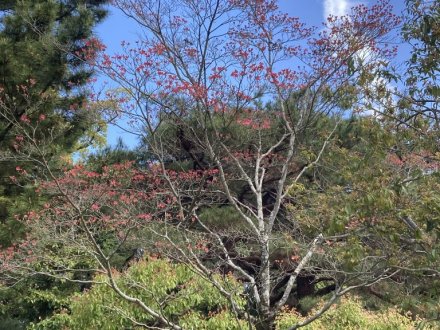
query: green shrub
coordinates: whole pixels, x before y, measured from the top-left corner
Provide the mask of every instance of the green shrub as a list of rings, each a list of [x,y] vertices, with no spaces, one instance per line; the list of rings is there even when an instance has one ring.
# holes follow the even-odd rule
[[[348,296],[343,298],[326,312],[323,316],[310,324],[302,328],[306,330],[326,330],[324,329],[339,330],[410,330],[418,328],[419,321],[414,321],[407,315],[402,315],[398,310],[391,308],[375,312],[366,310],[358,298],[352,296]],[[299,322],[303,321],[308,317],[303,317],[294,311],[284,310],[277,319],[277,329],[281,330],[289,328]],[[316,309],[311,311],[310,316],[316,313]],[[425,325],[424,329],[432,329]]]
[[[163,316],[187,329],[236,329],[245,327],[244,321],[236,321],[228,302],[213,285],[196,274],[183,264],[174,264],[166,260],[150,260],[141,262],[131,267],[126,273],[115,273],[118,285],[128,294],[141,300],[147,305],[157,311],[162,310]],[[138,306],[123,299],[107,285],[96,285],[88,292],[75,297],[70,307],[70,313],[60,313],[33,326],[32,329],[85,329],[116,330],[133,328],[132,319],[150,326],[158,325],[155,320]],[[216,276],[216,280],[220,282],[231,291],[237,293],[235,297],[238,304],[245,304],[238,295],[243,287],[231,277],[224,277]],[[105,277],[99,276],[97,280],[106,281]]]

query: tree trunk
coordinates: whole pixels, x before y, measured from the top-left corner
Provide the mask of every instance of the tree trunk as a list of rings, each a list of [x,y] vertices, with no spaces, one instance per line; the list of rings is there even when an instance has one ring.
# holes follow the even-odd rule
[[[307,276],[298,276],[297,281],[297,290],[296,288],[298,300],[299,299],[303,297],[313,295],[315,292],[315,284],[314,282],[315,278],[312,274]]]
[[[260,319],[259,320],[255,325],[255,329],[258,330],[270,330],[275,329],[275,317],[270,313],[267,315],[261,315]]]

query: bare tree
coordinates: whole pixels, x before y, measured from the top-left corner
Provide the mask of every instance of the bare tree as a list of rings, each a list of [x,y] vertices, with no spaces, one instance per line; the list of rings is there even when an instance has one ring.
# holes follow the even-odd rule
[[[158,251],[190,266],[198,274],[210,282],[228,299],[236,317],[250,320],[250,327],[270,329],[283,306],[314,291],[314,285],[320,281],[331,283],[322,293],[333,293],[328,301],[315,316],[291,328],[296,329],[311,322],[327,310],[338,297],[355,288],[372,285],[397,273],[383,265],[384,255],[367,256],[354,271],[345,271],[331,254],[331,242],[345,240],[346,236],[326,237],[318,232],[312,237],[304,233],[292,217],[286,217],[285,204],[293,199],[293,193],[315,166],[319,164],[341,121],[360,104],[362,90],[357,83],[375,79],[373,72],[380,68],[389,52],[385,43],[388,32],[399,22],[386,2],[380,2],[372,8],[357,6],[348,17],[329,17],[324,30],[318,33],[294,18],[279,12],[274,1],[215,0],[155,1],[116,0],[115,5],[140,25],[145,33],[144,38],[134,45],[126,44],[124,54],[103,55],[101,61],[91,63],[120,84],[124,97],[119,114],[128,118],[133,133],[142,137],[151,160],[144,170],[132,170],[129,165],[95,174],[79,167],[60,177],[52,173],[38,139],[32,135],[32,123],[16,120],[12,122],[18,130],[27,132],[26,140],[39,156],[36,160],[45,169],[49,181],[44,188],[57,194],[51,207],[31,220],[34,226],[38,218],[44,216],[46,236],[56,233],[52,243],[67,244],[92,257],[95,271],[106,274],[108,285],[122,298],[133,303],[160,321],[162,326],[180,329],[179,325],[121,289],[115,281],[111,257],[136,232],[145,228],[167,247]],[[212,275],[217,271],[231,272],[243,282],[248,304],[244,307],[237,304],[233,293]],[[40,247],[38,261],[52,264],[51,275],[64,276],[71,270],[61,262],[55,264],[45,245],[35,243]],[[236,223],[224,228],[210,217],[210,212],[226,208]],[[108,252],[96,239],[106,230],[117,232],[117,245]],[[298,248],[277,257],[277,245],[283,246],[281,240],[291,240]],[[32,268],[6,255],[4,266],[28,271]],[[369,54],[363,61],[354,61],[367,47]],[[24,147],[17,150],[19,156],[25,158],[29,155]],[[14,250],[27,248],[21,245]]]
[[[299,262],[276,268],[271,250],[279,236],[283,215],[283,205],[289,198],[289,193],[321,159],[339,123],[348,110],[356,107],[356,100],[362,96],[357,85],[367,74],[379,69],[389,52],[381,43],[398,21],[386,3],[380,3],[371,9],[361,6],[354,9],[350,17],[330,17],[324,30],[315,38],[313,32],[297,19],[278,12],[275,1],[193,1],[120,1],[114,2],[125,14],[135,20],[145,32],[145,37],[135,45],[126,45],[126,53],[104,57],[100,68],[121,85],[129,96],[124,113],[131,120],[135,133],[143,132],[148,150],[162,167],[162,175],[177,203],[181,233],[184,241],[190,242],[195,231],[204,233],[210,259],[214,254],[217,260],[209,266],[206,255],[182,249],[176,240],[162,234],[179,253],[173,256],[191,265],[209,279],[213,266],[229,270],[247,283],[247,294],[255,309],[255,324],[263,328],[270,327],[279,310],[287,303],[300,274],[314,273],[313,260],[325,260],[328,268],[314,271],[332,278],[335,295],[345,292],[344,285],[355,278],[363,278],[356,282],[368,285],[390,274],[385,270],[375,275],[367,269],[375,264],[366,262],[363,274],[341,274],[322,251],[323,235],[306,238],[291,225],[288,232],[292,239],[301,243],[304,253]],[[201,171],[212,169],[217,172],[205,180],[216,180],[215,190],[200,186],[182,190],[168,176],[168,163],[180,164],[179,172],[190,166]],[[216,230],[216,224],[202,215],[220,204],[229,207],[243,226],[242,232]],[[324,117],[331,118],[332,127],[316,132],[316,123]],[[308,146],[310,153],[308,159],[301,158],[301,152]],[[367,49],[369,54],[361,60],[357,60]],[[263,106],[263,102],[271,102],[272,109]],[[227,296],[227,290],[214,283]],[[239,245],[247,247],[239,252]]]

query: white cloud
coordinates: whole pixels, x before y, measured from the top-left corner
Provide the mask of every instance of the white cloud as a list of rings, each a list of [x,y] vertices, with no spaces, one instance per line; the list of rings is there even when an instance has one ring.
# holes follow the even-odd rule
[[[324,5],[323,9],[324,19],[326,19],[329,15],[333,15],[340,16],[347,14],[349,10],[352,6],[353,4],[348,0],[324,0]]]
[[[323,14],[325,21],[329,15],[338,16],[343,16],[349,14],[351,8],[359,4],[369,2],[365,0],[323,0]],[[367,45],[366,47],[358,51],[355,55],[356,64],[361,65],[366,62],[373,60],[372,55],[372,51]],[[376,90],[378,88],[382,88],[384,87],[390,90],[394,88],[391,83],[387,82],[384,78],[377,77],[370,83],[368,87],[372,90]],[[376,111],[370,110],[365,111],[360,115],[367,116],[372,115],[376,117],[380,117],[380,113],[383,109],[383,103],[390,102],[395,102],[391,99],[383,100],[382,98],[381,102],[377,102],[373,105],[378,109],[379,115]],[[379,61],[380,57],[375,60]]]

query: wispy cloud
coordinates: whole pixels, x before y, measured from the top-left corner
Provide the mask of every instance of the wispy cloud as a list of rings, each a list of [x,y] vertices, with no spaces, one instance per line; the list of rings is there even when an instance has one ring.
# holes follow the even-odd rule
[[[351,0],[324,0],[323,8],[323,12],[324,18],[325,19],[330,15],[342,16],[343,15],[347,14],[349,10],[353,5],[354,4],[349,1]]]
[[[351,8],[362,3],[369,2],[366,0],[323,0],[323,12],[324,20],[326,20],[329,15],[339,16],[343,16],[349,14]],[[361,49],[354,55],[354,59],[357,64],[362,65],[362,63],[368,62],[373,60],[380,61],[381,59],[380,57],[375,59],[372,58],[372,51],[367,44],[366,48]],[[390,90],[393,89],[393,86],[383,78],[377,77],[369,84],[368,88],[372,90],[376,90],[384,87]],[[367,110],[361,114],[365,116],[369,115],[378,116],[378,112],[371,110]],[[380,113],[383,107],[381,103],[377,102],[375,105]],[[391,98],[390,100],[381,100],[384,102],[388,101],[393,102]]]

